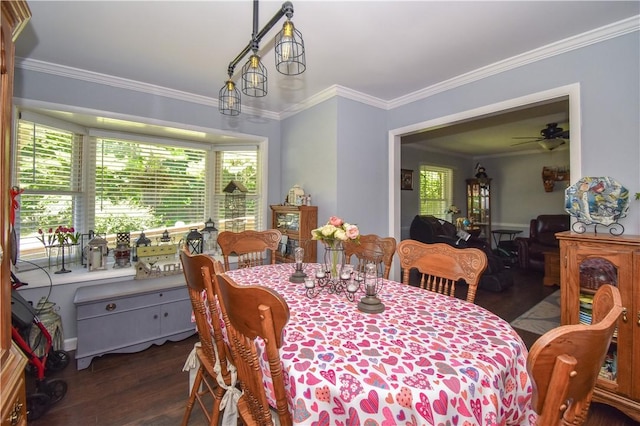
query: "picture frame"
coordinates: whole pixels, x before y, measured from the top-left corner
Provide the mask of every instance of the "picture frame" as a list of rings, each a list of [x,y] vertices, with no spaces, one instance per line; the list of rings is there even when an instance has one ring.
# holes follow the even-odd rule
[[[407,169],[401,169],[401,190],[413,190],[413,170]]]

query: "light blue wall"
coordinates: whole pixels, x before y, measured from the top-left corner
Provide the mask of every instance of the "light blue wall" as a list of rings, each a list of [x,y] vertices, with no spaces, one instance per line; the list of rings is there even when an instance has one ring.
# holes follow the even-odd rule
[[[336,213],[351,223],[356,223],[363,234],[388,235],[388,181],[387,138],[386,111],[351,100],[340,98],[338,105],[338,163],[337,208]]]
[[[481,162],[492,179],[491,190],[492,214],[493,229],[501,228],[518,229],[528,232],[529,220],[541,214],[564,214],[564,191],[567,182],[556,182],[553,192],[545,192],[542,179],[542,167],[556,167],[560,166],[569,167],[569,150],[557,150],[537,154],[517,155],[504,157],[485,158]]]
[[[324,224],[330,215],[335,215],[337,206],[336,189],[338,176],[337,171],[338,166],[337,157],[337,98],[333,98],[299,113],[293,117],[282,121],[282,161],[284,166],[282,170],[283,197],[292,185],[299,184],[306,192],[312,196],[312,204],[318,206],[318,225]]]
[[[633,193],[640,191],[640,32],[635,32],[533,63],[476,81],[391,110],[388,115],[390,130],[441,117],[575,83],[580,83],[581,117],[582,163],[581,170],[572,170],[572,184],[580,176],[611,176],[623,184]],[[631,205],[628,217],[621,220],[627,234],[640,234],[640,201],[630,201]]]
[[[285,192],[292,184],[298,183],[312,196],[313,204],[318,206],[318,225],[324,224],[330,216],[336,215],[351,223],[356,223],[363,233],[387,233],[386,221],[388,206],[386,202],[388,165],[387,157],[379,154],[387,150],[387,129],[385,119],[385,111],[344,98],[332,98],[283,121],[282,130],[283,164],[288,164],[283,169],[282,180]]]

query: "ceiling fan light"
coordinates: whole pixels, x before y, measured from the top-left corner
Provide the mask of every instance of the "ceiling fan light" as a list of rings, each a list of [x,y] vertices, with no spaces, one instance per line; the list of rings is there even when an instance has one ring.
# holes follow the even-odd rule
[[[550,151],[551,151],[557,148],[565,143],[565,139],[556,138],[558,139],[545,139],[538,141],[539,145],[544,149]]]
[[[219,100],[219,112],[224,115],[235,116],[239,115],[241,112],[241,102],[240,93],[236,87],[235,83],[231,80],[228,80],[222,88],[220,89],[218,98]]]
[[[285,75],[297,75],[303,73],[306,68],[306,63],[304,43],[301,33],[296,29],[292,21],[288,20],[283,25],[282,30],[276,35],[274,47],[276,68],[279,72]]]
[[[249,59],[242,69],[242,91],[245,95],[255,97],[264,97],[267,93],[267,72],[258,55],[254,54]]]

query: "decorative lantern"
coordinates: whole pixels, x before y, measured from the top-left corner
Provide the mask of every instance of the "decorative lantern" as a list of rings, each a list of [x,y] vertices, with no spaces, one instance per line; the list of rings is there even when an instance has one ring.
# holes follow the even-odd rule
[[[114,268],[122,268],[131,266],[130,261],[131,250],[130,245],[130,232],[122,232],[116,234],[116,247],[114,250]]]
[[[358,308],[361,312],[370,313],[380,313],[384,311],[385,306],[377,296],[382,288],[383,280],[382,282],[381,260],[381,256],[371,255],[365,260],[364,269],[364,284],[365,296],[361,298],[358,304]]]
[[[174,239],[170,236],[169,232],[165,228],[165,230],[160,238],[157,238],[158,245],[167,245],[172,244],[174,243]]]
[[[186,241],[185,245],[188,250],[191,254],[199,254],[203,252],[203,236],[196,228],[192,228],[186,237]]]
[[[88,271],[90,272],[96,270],[105,270],[106,268],[108,252],[108,248],[106,239],[96,235],[92,240],[90,240],[87,246],[87,251]]]
[[[213,221],[210,217],[205,223],[205,227],[201,231],[203,237],[204,251],[213,254],[217,254],[217,242],[218,230],[215,226]]]
[[[144,232],[141,232],[140,236],[139,237],[131,248],[132,252],[132,260],[135,262],[139,261],[138,260],[138,247],[145,246],[145,247],[151,245],[151,239],[147,238]]]

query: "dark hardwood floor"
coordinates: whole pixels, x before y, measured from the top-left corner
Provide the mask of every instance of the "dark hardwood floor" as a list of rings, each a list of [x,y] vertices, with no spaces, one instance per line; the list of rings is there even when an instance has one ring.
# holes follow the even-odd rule
[[[135,354],[111,354],[94,359],[88,369],[76,371],[74,360],[64,371],[48,376],[64,379],[68,385],[67,395],[41,418],[28,424],[35,426],[122,426],[126,425],[173,426],[180,424],[188,394],[188,373],[182,371],[183,364],[198,337],[194,336],[180,342],[169,342],[161,346],[155,346]],[[523,273],[514,268],[515,285],[501,294],[479,290],[475,302],[509,321],[513,320],[559,287],[542,287],[542,275],[537,273]],[[638,424],[614,408],[593,402],[586,426],[629,426]],[[206,420],[198,408],[194,407],[189,425],[206,425]],[[528,347],[537,339],[537,335],[518,330]],[[33,378],[27,375],[27,386],[33,383]]]

